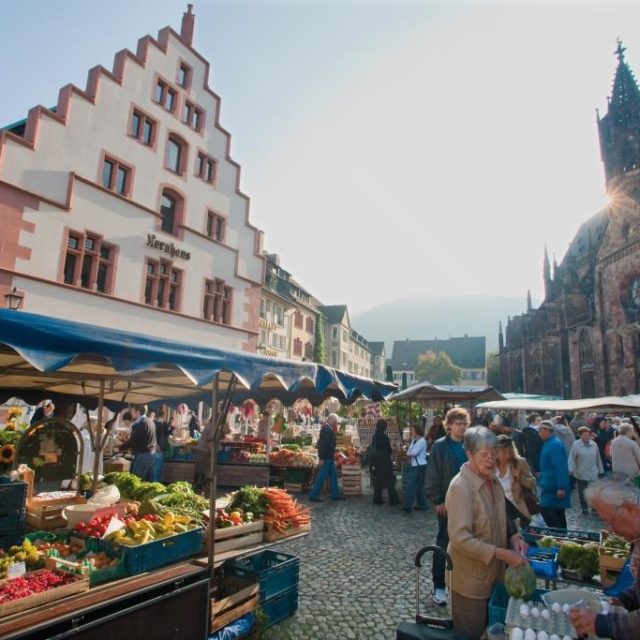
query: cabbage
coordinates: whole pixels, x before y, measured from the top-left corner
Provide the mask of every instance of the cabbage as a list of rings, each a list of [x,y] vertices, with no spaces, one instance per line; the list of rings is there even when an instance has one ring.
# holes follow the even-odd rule
[[[507,591],[510,597],[528,600],[535,593],[537,581],[535,572],[528,563],[527,565],[516,567],[508,567],[505,573],[504,583]]]

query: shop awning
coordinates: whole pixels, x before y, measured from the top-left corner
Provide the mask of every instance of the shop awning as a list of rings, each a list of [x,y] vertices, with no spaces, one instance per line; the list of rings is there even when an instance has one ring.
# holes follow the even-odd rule
[[[479,401],[494,400],[501,400],[505,397],[491,386],[483,387],[477,387],[453,385],[434,385],[427,381],[423,381],[412,386],[389,397],[389,400],[398,400],[422,402],[468,402],[475,403]]]
[[[547,412],[568,412],[592,410],[597,411],[630,411],[640,408],[640,397],[627,397],[609,396],[597,398],[570,400],[541,400],[534,397],[528,398],[509,399],[500,401],[483,402],[477,407],[498,410],[518,410]]]
[[[284,360],[156,338],[145,335],[17,311],[2,309],[0,313],[0,400],[13,396],[32,401],[37,397],[74,397],[88,405],[99,397],[100,389],[104,386],[104,398],[107,405],[152,403],[175,398],[189,399],[210,391],[217,376],[221,385],[235,376],[237,380],[236,389],[238,393],[267,393],[271,398],[281,394],[293,397],[336,397],[347,404],[361,397],[377,401],[384,399],[397,389],[396,385],[358,377],[319,364]]]

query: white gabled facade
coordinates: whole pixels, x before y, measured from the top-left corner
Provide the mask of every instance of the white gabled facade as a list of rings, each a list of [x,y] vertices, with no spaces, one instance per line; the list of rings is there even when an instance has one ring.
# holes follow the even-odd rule
[[[99,67],[90,70],[86,91],[69,85],[61,89],[55,112],[38,106],[31,110],[26,121],[0,130],[0,222],[4,229],[0,253],[0,295],[15,287],[24,292],[23,310],[31,312],[232,349],[256,350],[258,331],[258,315],[264,272],[261,234],[248,220],[249,200],[239,191],[240,167],[229,157],[230,135],[218,124],[220,98],[208,88],[209,64],[191,47],[194,19],[190,9],[184,16],[180,35],[168,27],[159,32],[157,41],[148,36],[139,41],[136,55],[126,50],[116,53],[113,72]]]

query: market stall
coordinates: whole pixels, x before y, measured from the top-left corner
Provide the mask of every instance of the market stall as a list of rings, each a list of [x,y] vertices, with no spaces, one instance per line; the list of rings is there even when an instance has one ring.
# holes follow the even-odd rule
[[[131,404],[149,404],[186,399],[196,401],[205,394],[212,409],[212,418],[215,428],[211,442],[214,453],[219,450],[227,410],[235,392],[302,397],[334,397],[348,403],[362,396],[380,401],[396,388],[392,385],[368,380],[313,363],[289,362],[248,354],[190,345],[19,312],[0,310],[0,398],[20,397],[31,403],[49,397],[61,402],[78,401],[87,408],[97,408],[98,421],[91,433],[91,444],[95,454],[93,489],[97,487],[99,462],[106,438],[103,420],[103,406],[116,410]],[[124,598],[133,598],[140,585],[131,568],[140,558],[145,571],[157,571],[168,562],[179,561],[197,552],[198,537],[203,531],[191,519],[183,524],[171,510],[175,507],[165,504],[161,522],[137,518],[117,525],[117,532],[106,531],[100,536],[113,535],[134,541],[132,549],[114,560],[125,563],[130,576],[116,582]],[[51,622],[51,611],[55,611],[55,624],[64,624],[65,615],[75,624],[89,607],[84,596],[63,598],[64,605],[42,609],[16,637],[27,637],[38,625]],[[216,514],[217,455],[211,455],[209,514]],[[144,603],[133,604],[139,620],[151,620],[157,599],[152,598]],[[181,615],[171,620],[172,627],[186,630],[182,637],[199,637],[199,632],[191,635],[192,616]],[[91,628],[99,628],[109,615],[109,597],[98,606]],[[208,538],[209,573],[212,579],[216,544],[226,539],[211,534]],[[281,528],[297,529],[278,520],[270,523],[277,537]],[[95,533],[114,524],[112,515],[110,521],[92,523]],[[108,555],[114,540],[108,540],[109,545],[88,552]],[[199,583],[200,574],[190,569],[185,571]],[[168,575],[169,591],[180,590]],[[56,566],[52,571],[59,580],[64,571]],[[126,539],[117,546],[127,547]],[[6,622],[15,623],[13,614]],[[178,525],[190,527],[183,532]],[[189,606],[178,609],[188,613]],[[296,517],[289,508],[288,517]],[[94,637],[88,632],[83,637]]]

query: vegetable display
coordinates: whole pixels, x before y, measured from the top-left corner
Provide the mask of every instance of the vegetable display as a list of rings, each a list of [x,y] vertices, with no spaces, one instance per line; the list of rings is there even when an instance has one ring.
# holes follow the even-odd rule
[[[607,533],[606,537],[602,540],[601,551],[604,555],[608,555],[617,558],[626,558],[630,552],[631,546],[623,537],[618,535]]]
[[[267,511],[269,507],[269,503],[263,489],[248,485],[241,488],[233,494],[233,497],[228,506],[227,511],[239,510],[246,513],[252,513],[254,519],[261,519]]]
[[[272,526],[276,533],[284,534],[289,528],[298,528],[310,524],[311,520],[310,512],[309,508],[303,507],[296,502],[289,493],[283,490],[272,487],[264,490],[264,493],[268,502],[268,509],[264,517],[265,524]]]
[[[69,573],[56,570],[41,570],[34,572],[28,573],[23,576],[10,579],[4,582],[0,587],[0,604],[15,600],[74,582],[77,578],[73,575]]]
[[[504,583],[509,596],[516,598],[527,600],[533,595],[536,589],[536,574],[531,566],[528,564],[523,566],[515,567],[510,566],[506,569],[505,574]]]
[[[578,571],[586,577],[590,577],[599,572],[598,544],[594,543],[587,543],[583,545],[573,542],[564,542],[560,547],[558,558],[559,565],[564,568],[574,571]]]

